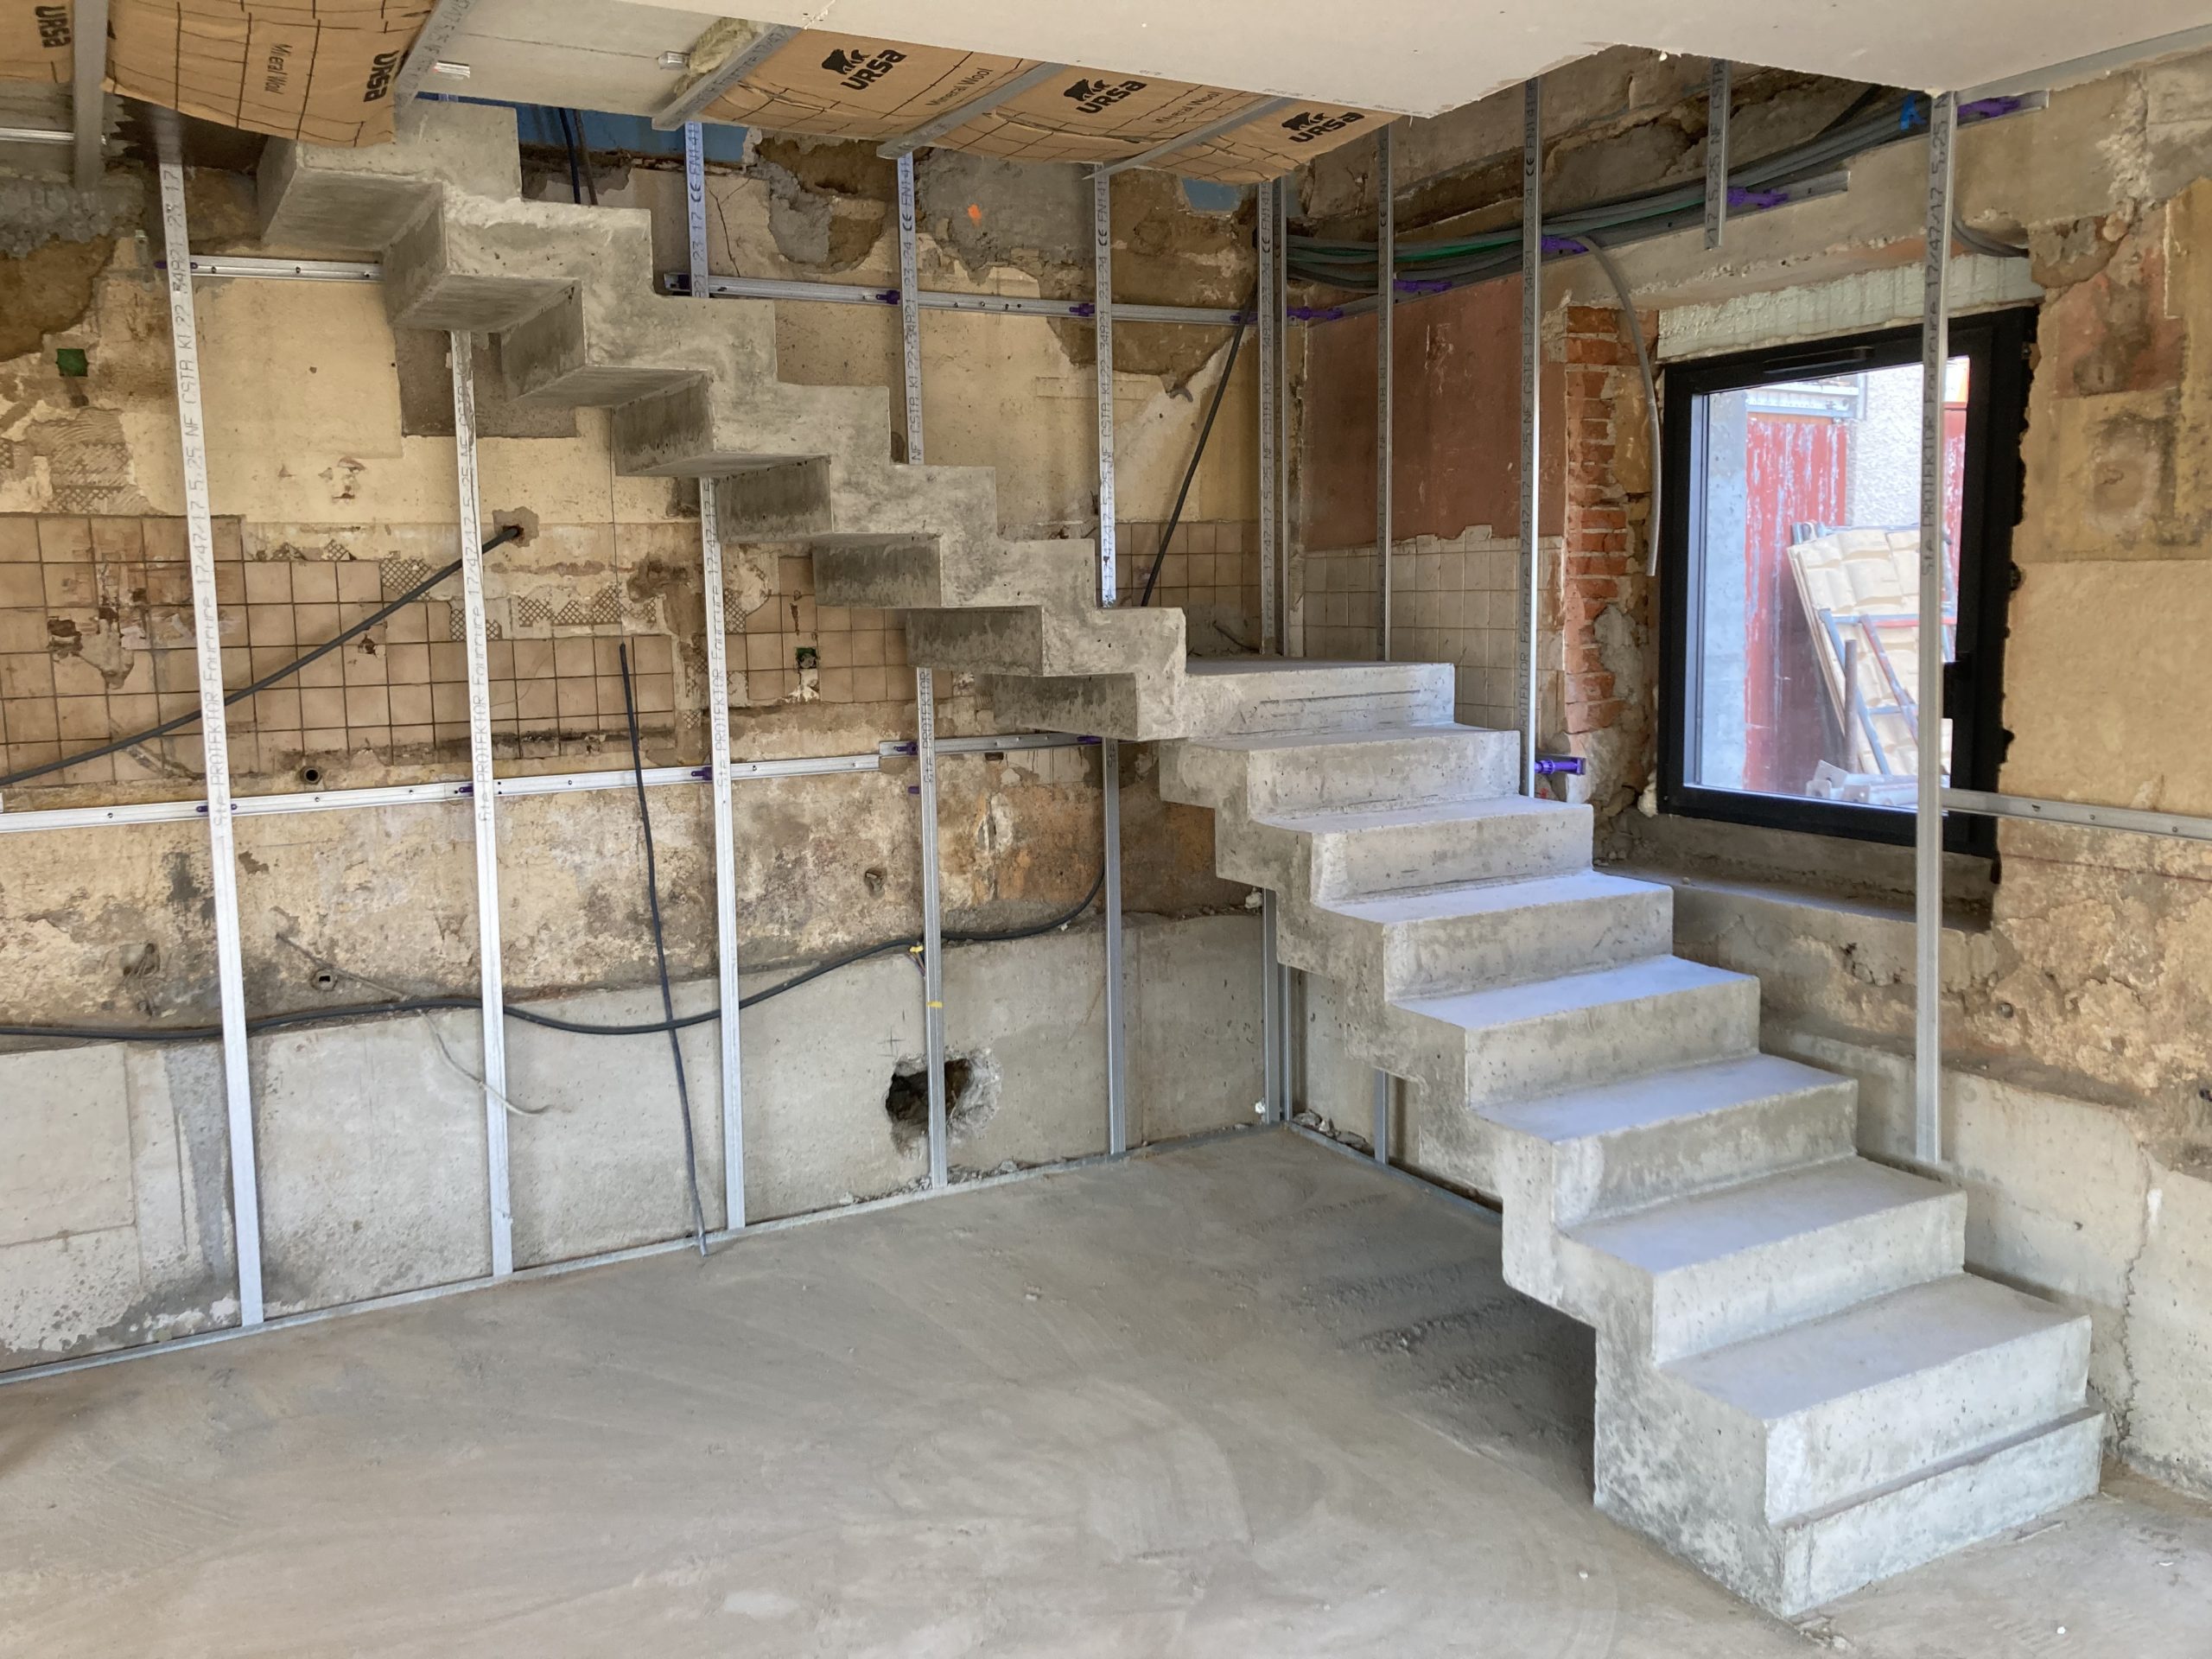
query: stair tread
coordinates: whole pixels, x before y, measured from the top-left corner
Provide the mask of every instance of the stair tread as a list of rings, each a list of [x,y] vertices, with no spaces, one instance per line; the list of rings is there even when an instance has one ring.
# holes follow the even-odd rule
[[[1999,1346],[2069,1325],[2084,1317],[1993,1281],[1962,1273],[1894,1292],[1824,1317],[1670,1363],[1663,1368],[1669,1375],[1761,1421],[1773,1421]]]
[[[1686,1268],[1867,1217],[1948,1198],[1955,1189],[1860,1158],[1847,1156],[1593,1220],[1567,1232],[1577,1242],[1655,1274]]]
[[[1629,1080],[1537,1097],[1485,1110],[1485,1116],[1503,1126],[1554,1144],[1703,1116],[1776,1096],[1846,1084],[1847,1079],[1779,1056],[1760,1053],[1645,1075]]]
[[[1387,808],[1361,807],[1292,813],[1264,813],[1255,815],[1254,821],[1274,828],[1310,835],[1338,834],[1425,825],[1439,825],[1587,810],[1564,803],[1508,795],[1457,798]]]
[[[1670,956],[1652,957],[1592,971],[1465,991],[1394,1000],[1396,1007],[1471,1031],[1487,1029],[1614,1003],[1746,982],[1747,976]]]
[[[1358,897],[1334,898],[1316,903],[1317,909],[1384,925],[1492,915],[1539,906],[1586,902],[1651,892],[1656,885],[1589,871],[1567,874],[1469,882]]]

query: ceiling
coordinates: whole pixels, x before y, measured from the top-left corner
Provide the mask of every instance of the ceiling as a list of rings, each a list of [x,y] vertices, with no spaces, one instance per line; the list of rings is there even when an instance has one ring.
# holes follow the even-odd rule
[[[670,0],[649,6],[613,0],[479,0],[442,57],[469,65],[471,95],[645,114],[664,105],[683,77],[658,61],[664,53],[682,53],[712,21],[727,16],[849,31],[857,37],[913,41],[1415,114],[1439,114],[1610,45],[1631,45],[1918,88],[1973,88],[2175,33],[2205,35],[2203,0],[1587,0],[1577,6],[1550,0],[1403,0],[1381,11],[1301,0],[1118,0],[1105,4],[1039,4],[1036,0]]]

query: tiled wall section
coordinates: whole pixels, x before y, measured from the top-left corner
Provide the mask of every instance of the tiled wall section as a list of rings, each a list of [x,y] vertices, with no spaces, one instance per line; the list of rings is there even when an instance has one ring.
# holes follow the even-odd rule
[[[1154,594],[1153,606],[1178,606],[1185,612],[1188,649],[1193,656],[1235,655],[1257,649],[1258,639],[1259,538],[1256,522],[1185,522],[1176,525]],[[1143,590],[1146,575],[1160,550],[1165,523],[1122,523],[1117,543],[1122,603],[1134,606]]]
[[[1467,724],[1516,729],[1521,724],[1516,702],[1518,643],[1522,629],[1519,539],[1479,525],[1448,540],[1427,536],[1398,543],[1394,549],[1392,658],[1399,661],[1450,662],[1457,670],[1456,718]],[[1300,600],[1293,628],[1308,658],[1371,660],[1376,654],[1376,588],[1374,549],[1370,547],[1303,553],[1298,560]],[[1556,707],[1560,692],[1555,629],[1547,626],[1543,647],[1547,708]],[[1561,550],[1559,538],[1546,538],[1541,544],[1546,574],[1547,615]]]
[[[531,547],[501,547],[487,558],[486,596],[492,722],[500,758],[620,765],[628,745],[617,646],[626,639],[647,757],[662,765],[703,759],[705,668],[696,526],[680,523],[550,533]],[[175,518],[0,514],[0,772],[41,766],[198,709],[194,620],[184,524]],[[340,755],[452,773],[467,743],[467,664],[457,576],[353,641],[231,710],[231,760],[237,778],[296,787],[302,769]],[[891,613],[816,607],[810,560],[782,549],[731,549],[727,593],[734,705],[853,704],[855,720],[893,734],[912,728],[912,693],[903,629]],[[442,562],[410,554],[439,537],[390,536],[403,545],[378,558],[340,549],[218,519],[215,538],[226,685],[237,689],[294,660],[416,585]],[[202,757],[195,728],[10,788],[11,800],[45,786],[172,785],[197,779]]]

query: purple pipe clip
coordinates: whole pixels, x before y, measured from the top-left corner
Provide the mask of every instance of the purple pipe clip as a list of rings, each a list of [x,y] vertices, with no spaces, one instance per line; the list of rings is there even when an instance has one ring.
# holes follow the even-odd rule
[[[1583,242],[1573,238],[1546,235],[1541,238],[1541,251],[1548,255],[1570,256],[1585,254],[1588,250]]]
[[[1585,758],[1575,756],[1538,756],[1534,764],[1534,770],[1538,776],[1560,775],[1583,775],[1586,770]]]
[[[899,289],[888,289],[877,291],[874,297],[879,302],[893,306],[897,306],[902,303],[902,295]]]
[[[2022,100],[2017,97],[2001,96],[1966,103],[1960,107],[1958,113],[1961,120],[1975,120],[1998,118],[2017,112],[2022,106]]]
[[[1317,321],[1338,320],[1345,314],[1344,308],[1339,305],[1322,308],[1306,307],[1287,308],[1285,315],[1294,321]]]
[[[1732,209],[1765,209],[1784,205],[1789,199],[1786,191],[1777,190],[1760,190],[1732,186],[1727,192],[1728,205]]]
[[[1094,302],[1077,302],[1071,305],[1069,315],[1072,317],[1084,318],[1091,318],[1096,316],[1097,309]]]
[[[1452,285],[1448,279],[1399,277],[1395,280],[1393,285],[1395,292],[1413,295],[1430,295],[1449,291]]]

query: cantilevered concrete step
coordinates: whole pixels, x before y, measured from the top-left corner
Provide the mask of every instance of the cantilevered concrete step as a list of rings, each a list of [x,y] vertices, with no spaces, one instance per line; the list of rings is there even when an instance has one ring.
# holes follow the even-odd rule
[[[1518,735],[1454,725],[1379,728],[1350,732],[1224,736],[1178,744],[1162,758],[1162,791],[1168,799],[1219,809],[1232,804],[1255,817],[1357,807],[1389,808],[1510,793],[1518,772]]]
[[[1292,902],[1282,910],[1278,951],[1287,964],[1336,980],[1360,997],[1425,996],[1541,978],[1652,957],[1665,952],[1672,942],[1671,889],[1585,870],[1563,875],[1332,899],[1322,905]]]
[[[1465,1100],[1476,1110],[1560,1090],[1622,1081],[1646,1072],[1751,1053],[1758,1042],[1758,982],[1751,978],[1669,956],[1529,982],[1430,997],[1393,999],[1389,1007],[1465,1057]],[[1390,1066],[1402,1075],[1420,1075],[1416,1065]]]
[[[909,657],[918,664],[957,671],[1037,677],[1109,674],[1167,676],[1184,654],[1184,619],[1180,611],[1060,611],[1038,606],[912,612],[906,617]]]
[[[914,610],[1049,606],[1073,611],[1093,606],[1096,582],[1095,544],[1088,541],[1049,539],[1003,543],[990,562],[949,557],[938,539],[906,537],[829,535],[811,539],[817,591],[833,594],[832,603],[871,608]]]
[[[1466,884],[1573,874],[1588,870],[1593,824],[1589,807],[1511,795],[1492,795],[1381,808],[1362,807],[1315,812],[1272,811],[1219,837],[1222,874],[1286,892],[1304,892],[1320,903]]]
[[[1757,1459],[1739,1467],[1717,1458],[1711,1470],[1717,1484],[1750,1478],[1764,1487],[1765,1516],[1776,1523],[1826,1509],[2068,1415],[2083,1406],[2090,1321],[1990,1281],[1960,1273],[1875,1299],[1825,1318],[1678,1361],[1663,1369],[1668,1380],[1703,1397],[1690,1408],[1715,1422],[1715,1453],[1745,1447]]]
[[[1561,1265],[1569,1313],[1617,1333],[1620,1341],[1659,1364],[1821,1317],[1874,1297],[1958,1272],[1963,1259],[1966,1196],[1956,1190],[1859,1158],[1848,1157],[1580,1224],[1564,1236]]]
[[[1448,664],[1339,662],[1255,657],[1189,658],[1185,667],[1185,729],[1190,736],[1312,733],[1451,723],[1453,713],[1456,671]]]
[[[1484,1116],[1542,1149],[1524,1197],[1560,1226],[1571,1226],[1599,1212],[1617,1213],[1848,1154],[1853,1151],[1857,1089],[1853,1080],[1773,1055],[1758,1053],[1491,1107]]]

